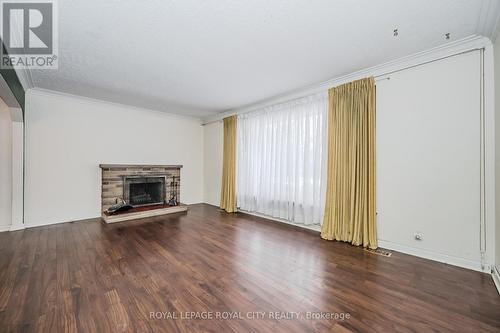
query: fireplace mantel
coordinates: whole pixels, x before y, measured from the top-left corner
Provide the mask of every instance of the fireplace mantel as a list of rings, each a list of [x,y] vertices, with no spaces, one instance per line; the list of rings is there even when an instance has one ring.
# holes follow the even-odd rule
[[[184,167],[181,165],[157,165],[149,164],[151,165],[135,164],[99,164],[99,167],[102,169],[124,168],[131,167],[152,168],[167,168],[178,169]]]

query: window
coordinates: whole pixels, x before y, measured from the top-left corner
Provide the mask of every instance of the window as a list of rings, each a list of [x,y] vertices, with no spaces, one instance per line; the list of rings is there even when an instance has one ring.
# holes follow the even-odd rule
[[[300,224],[321,224],[324,211],[326,180],[326,134],[328,97],[326,92],[244,114],[238,116],[237,169],[237,190],[238,206],[242,210],[264,214]]]

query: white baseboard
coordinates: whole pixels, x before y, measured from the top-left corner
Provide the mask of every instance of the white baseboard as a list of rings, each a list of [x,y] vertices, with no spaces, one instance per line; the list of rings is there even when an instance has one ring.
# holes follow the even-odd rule
[[[0,226],[0,232],[13,231],[21,230],[25,229],[24,223],[20,225],[8,225]]]
[[[93,219],[100,219],[102,215],[97,215],[99,216],[82,216],[74,218],[69,220],[59,221],[58,220],[54,221],[42,221],[30,222],[26,223],[24,228],[34,228],[38,227],[54,225],[64,223],[69,223],[76,222]],[[192,203],[188,204],[185,205],[192,205],[197,204],[199,203]],[[202,203],[204,202],[199,202]]]
[[[24,224],[18,224],[14,225],[11,225],[9,229],[9,231],[15,231],[22,230],[26,228]]]
[[[499,294],[500,296],[500,272],[496,266],[492,266],[492,272],[491,272],[493,280]]]
[[[0,227],[0,232],[2,232],[9,231],[10,229],[10,225],[3,225],[1,226]]]
[[[481,265],[481,262],[453,256],[423,249],[413,247],[392,242],[383,240],[378,240],[378,245],[383,248],[400,252],[411,255],[444,263],[460,267],[482,272],[489,273],[491,272],[491,265],[486,262],[483,269]]]
[[[97,216],[93,217],[84,217],[71,220],[63,221],[40,222],[25,224],[25,228],[33,228],[47,226],[65,223],[69,223],[82,221],[92,219],[97,219],[102,217],[100,216]]]

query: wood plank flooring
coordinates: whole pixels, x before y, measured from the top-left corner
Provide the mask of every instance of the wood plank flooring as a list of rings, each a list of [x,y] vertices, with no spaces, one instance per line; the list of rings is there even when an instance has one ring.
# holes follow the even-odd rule
[[[243,214],[226,214],[211,205],[191,205],[189,212],[109,225],[102,223],[99,219],[56,225],[0,234],[0,332],[306,332],[500,332],[500,298],[489,275],[397,253],[388,258],[370,253],[344,243],[323,241],[318,234]],[[325,317],[334,314],[350,315],[348,319],[330,319]],[[214,317],[205,319],[195,316]]]

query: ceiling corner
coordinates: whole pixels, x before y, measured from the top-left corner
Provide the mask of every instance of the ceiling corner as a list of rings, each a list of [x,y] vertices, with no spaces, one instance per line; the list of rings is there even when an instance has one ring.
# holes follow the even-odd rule
[[[482,3],[477,23],[476,30],[476,34],[479,35],[490,38],[493,42],[497,36],[500,24],[500,1],[496,0],[483,0]]]

